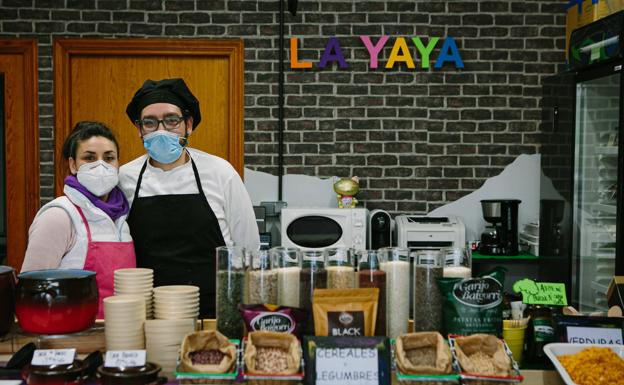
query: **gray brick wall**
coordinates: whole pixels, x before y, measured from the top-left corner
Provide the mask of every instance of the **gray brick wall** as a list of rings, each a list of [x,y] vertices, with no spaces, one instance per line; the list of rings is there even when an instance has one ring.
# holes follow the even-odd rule
[[[314,70],[291,70],[286,62],[286,94],[285,173],[299,173],[323,177],[359,175],[363,189],[358,197],[369,208],[381,208],[394,212],[427,212],[472,191],[520,155],[539,152],[538,142],[540,81],[544,77],[564,69],[564,1],[444,1],[426,0],[408,1],[300,0],[298,16],[286,15],[286,37],[300,37],[300,59],[314,61]],[[53,36],[118,37],[243,38],[245,46],[245,167],[276,174],[277,170],[277,2],[261,0],[0,0],[0,37],[37,37],[39,44],[41,179],[42,202],[53,198],[53,127],[52,40]],[[418,61],[415,71],[398,64],[392,69],[383,69],[396,36],[405,36],[413,56],[416,51],[410,37],[455,37],[466,67],[462,71],[448,65],[439,71],[421,69]],[[316,67],[329,36],[338,36],[349,68],[340,70],[336,64],[321,70]],[[368,54],[357,36],[370,34],[374,41],[382,34],[390,36],[377,70],[368,69]],[[435,61],[441,41],[432,55]]]

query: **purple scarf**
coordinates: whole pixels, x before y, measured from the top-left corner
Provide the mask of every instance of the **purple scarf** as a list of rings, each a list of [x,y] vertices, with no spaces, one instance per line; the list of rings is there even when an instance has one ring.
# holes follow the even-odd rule
[[[109,194],[108,199],[106,202],[93,194],[82,185],[78,181],[76,176],[71,175],[66,177],[64,181],[64,184],[77,190],[90,200],[94,205],[110,216],[113,221],[129,212],[129,203],[121,190],[117,186],[113,188]]]

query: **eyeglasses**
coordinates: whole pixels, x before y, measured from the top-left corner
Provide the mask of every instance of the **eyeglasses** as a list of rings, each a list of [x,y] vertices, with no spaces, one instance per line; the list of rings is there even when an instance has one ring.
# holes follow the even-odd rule
[[[165,117],[161,120],[153,118],[147,118],[141,119],[137,121],[144,132],[150,133],[156,131],[162,122],[165,130],[170,131],[176,130],[184,120],[183,116],[170,115]]]

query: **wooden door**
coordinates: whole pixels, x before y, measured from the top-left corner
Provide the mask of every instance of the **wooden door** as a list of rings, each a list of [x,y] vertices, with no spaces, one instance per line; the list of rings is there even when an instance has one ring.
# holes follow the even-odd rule
[[[4,141],[5,177],[4,184],[6,208],[6,218],[0,218],[0,220],[6,220],[6,243],[8,264],[20,271],[27,244],[28,229],[39,207],[39,176],[38,115],[37,44],[35,39],[1,39],[0,44],[0,74],[3,78],[4,88]]]
[[[54,43],[55,120],[55,183],[57,195],[62,192],[63,178],[68,174],[68,166],[62,159],[60,151],[63,141],[76,123],[82,120],[96,120],[107,124],[116,134],[120,147],[120,163],[123,164],[145,153],[137,130],[128,119],[125,110],[134,93],[146,79],[183,78],[200,103],[202,121],[189,138],[189,146],[214,154],[228,160],[243,177],[243,45],[241,40],[114,39],[56,39]]]

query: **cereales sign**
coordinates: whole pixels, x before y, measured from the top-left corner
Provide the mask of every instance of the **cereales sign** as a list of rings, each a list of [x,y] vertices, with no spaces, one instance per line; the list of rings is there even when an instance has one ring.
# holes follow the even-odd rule
[[[397,37],[394,42],[390,56],[383,68],[392,69],[396,63],[404,63],[410,69],[416,69],[416,65],[409,48],[405,37]],[[434,64],[434,69],[440,69],[447,62],[454,63],[456,68],[465,68],[454,39],[450,36],[443,39],[442,45]],[[347,69],[348,65],[342,53],[341,47],[338,37],[329,37],[323,53],[316,67],[323,69],[335,61],[341,69]],[[421,69],[430,69],[431,54],[440,41],[439,37],[430,37],[426,44],[418,37],[411,37],[411,41],[417,50]],[[379,54],[386,45],[390,37],[385,35],[380,37],[375,44],[368,35],[363,35],[359,37],[370,56],[369,67],[376,70],[379,66],[378,59]],[[298,57],[298,38],[293,36],[290,40],[290,64],[292,69],[308,69],[313,68],[313,63],[309,61],[300,61]]]

